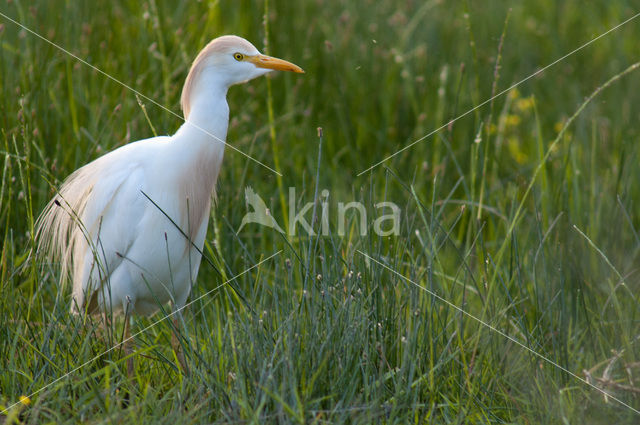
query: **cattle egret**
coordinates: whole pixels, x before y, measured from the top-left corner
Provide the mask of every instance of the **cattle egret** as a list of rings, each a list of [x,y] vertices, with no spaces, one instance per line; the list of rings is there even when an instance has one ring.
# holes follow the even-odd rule
[[[215,187],[222,162],[229,119],[229,110],[226,98],[228,88],[276,70],[304,73],[301,68],[289,62],[262,54],[249,42],[237,36],[223,36],[213,40],[198,54],[191,67],[183,87],[181,101],[185,122],[174,135],[150,138],[125,145],[87,164],[70,175],[40,216],[37,224],[38,252],[61,264],[61,279],[70,277],[73,285],[71,312],[105,312],[151,314],[163,304],[170,302],[175,310],[184,306],[198,271],[210,212],[211,200],[215,198]]]

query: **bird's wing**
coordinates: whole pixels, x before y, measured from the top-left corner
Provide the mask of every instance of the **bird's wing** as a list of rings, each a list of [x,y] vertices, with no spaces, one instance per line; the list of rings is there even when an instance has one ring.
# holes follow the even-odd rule
[[[255,200],[255,193],[251,186],[247,186],[245,189],[245,201],[246,199],[247,203],[252,204],[254,198]]]
[[[255,212],[259,214],[264,215],[267,209],[267,207],[262,198],[249,186],[245,190],[245,196],[248,204],[254,208]]]
[[[141,156],[135,154],[136,149],[128,148],[141,142],[137,142],[114,151],[86,165],[75,172],[64,182],[56,196],[47,206],[38,220],[37,226],[38,252],[60,262],[62,270],[61,277],[63,283],[70,274],[73,282],[73,295],[77,307],[83,307],[85,292],[92,292],[119,264],[134,240],[136,234],[134,230],[141,218],[144,207],[139,191],[144,182],[144,168]]]

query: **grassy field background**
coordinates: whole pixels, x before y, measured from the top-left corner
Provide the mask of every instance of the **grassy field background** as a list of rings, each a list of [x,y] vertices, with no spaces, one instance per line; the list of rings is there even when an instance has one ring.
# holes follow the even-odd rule
[[[365,1],[176,2],[159,0],[96,2],[12,1],[0,3],[0,11],[179,114],[180,90],[192,59],[210,39],[228,32],[246,37],[259,48],[303,66],[306,75],[276,75],[230,89],[229,143],[281,172],[282,178],[227,148],[204,253],[215,267],[203,261],[192,300],[179,330],[190,374],[183,374],[170,347],[171,321],[164,321],[135,337],[135,378],[127,378],[125,353],[119,348],[93,359],[120,341],[123,321],[116,321],[105,333],[95,322],[82,323],[68,314],[70,294],[58,286],[59,268],[31,257],[34,222],[57,185],[76,168],[121,145],[154,135],[174,133],[182,121],[5,19],[0,17],[0,235],[0,406],[2,410],[31,395],[0,416],[0,423],[464,423],[638,423],[640,415],[565,372],[572,373],[640,410],[640,319],[638,315],[640,280],[640,89],[640,70],[621,73],[640,60],[640,17],[361,176],[357,174],[640,11],[633,1]],[[313,201],[316,188],[329,190],[330,236],[310,237],[303,232],[287,237],[253,224],[235,234],[246,211],[244,187],[252,185],[284,227],[289,213],[288,187],[295,187],[298,205]],[[379,237],[372,232],[377,202],[394,201],[402,210],[399,236]],[[347,234],[337,235],[337,201],[367,204],[367,236],[361,236],[356,215],[347,213]],[[164,317],[161,312],[150,318],[135,317],[133,333]],[[434,296],[433,292],[486,323],[487,327]],[[280,250],[279,254],[221,287],[225,282]],[[324,128],[320,166],[317,129]]]

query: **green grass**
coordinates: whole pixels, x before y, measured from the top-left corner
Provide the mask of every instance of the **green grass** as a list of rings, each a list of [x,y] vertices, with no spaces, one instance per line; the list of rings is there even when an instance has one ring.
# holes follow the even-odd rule
[[[33,223],[61,180],[79,166],[127,142],[175,131],[182,121],[145,100],[143,110],[133,93],[0,17],[0,235],[0,409],[57,381],[0,417],[0,423],[411,423],[638,423],[637,414],[412,284],[422,286],[637,409],[640,405],[640,325],[638,295],[640,287],[640,186],[639,71],[620,74],[639,59],[640,19],[628,24],[362,176],[356,174],[640,11],[632,1],[443,2],[338,2],[270,0],[268,7],[268,52],[303,66],[305,76],[283,74],[230,89],[230,144],[282,172],[282,178],[227,148],[205,252],[221,273],[204,261],[179,333],[191,374],[183,374],[170,347],[171,323],[164,321],[136,337],[135,378],[127,378],[125,353],[119,348],[91,360],[121,340],[122,320],[105,331],[68,315],[70,293],[58,287],[59,268],[33,259]],[[236,33],[264,48],[264,2],[203,2],[139,1],[89,2],[39,1],[32,5],[16,0],[0,5],[0,10],[177,113],[179,94],[191,60],[208,40],[225,33]],[[294,185],[300,205],[312,201],[316,190],[329,189],[331,235],[308,238],[304,233],[286,238],[254,224],[235,234],[246,211],[244,188],[250,185],[265,200],[283,228],[288,215],[287,188]],[[356,218],[350,214],[345,237],[337,235],[337,203],[354,200],[367,204],[371,227],[380,201],[391,200],[403,209],[398,237],[360,236]],[[280,254],[200,299],[204,294],[281,249]],[[133,333],[164,317],[161,312],[150,318],[135,317]],[[319,175],[316,179],[320,125],[324,130]],[[357,252],[364,252],[399,273],[394,273]]]

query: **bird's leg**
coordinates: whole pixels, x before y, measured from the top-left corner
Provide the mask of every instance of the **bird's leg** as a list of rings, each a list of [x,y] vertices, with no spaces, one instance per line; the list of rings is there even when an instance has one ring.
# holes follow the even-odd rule
[[[133,376],[134,369],[133,356],[129,357],[133,352],[132,346],[132,342],[130,339],[130,301],[131,300],[127,299],[127,305],[125,309],[124,321],[125,319],[122,342],[124,352],[127,359],[127,376],[130,380]]]
[[[189,375],[189,370],[183,354],[181,345],[179,339],[178,331],[179,327],[179,323],[178,316],[181,313],[177,313],[172,320],[173,323],[171,344],[174,351],[182,369],[185,375]]]

